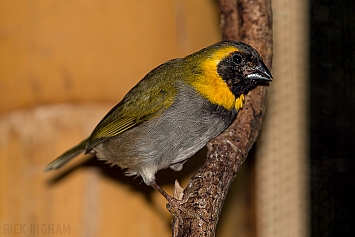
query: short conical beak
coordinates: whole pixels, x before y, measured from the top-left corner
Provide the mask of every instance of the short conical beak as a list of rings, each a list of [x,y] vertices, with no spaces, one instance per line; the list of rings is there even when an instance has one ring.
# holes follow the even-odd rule
[[[272,81],[272,76],[265,64],[262,62],[260,63],[255,68],[255,69],[248,74],[246,76],[247,79],[262,81]]]

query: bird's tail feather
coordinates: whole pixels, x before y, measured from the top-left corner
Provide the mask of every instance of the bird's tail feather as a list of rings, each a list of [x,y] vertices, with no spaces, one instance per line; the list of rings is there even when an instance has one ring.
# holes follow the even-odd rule
[[[45,169],[45,171],[56,169],[60,168],[72,159],[81,153],[85,151],[88,139],[85,139],[77,145],[67,151],[51,162]]]

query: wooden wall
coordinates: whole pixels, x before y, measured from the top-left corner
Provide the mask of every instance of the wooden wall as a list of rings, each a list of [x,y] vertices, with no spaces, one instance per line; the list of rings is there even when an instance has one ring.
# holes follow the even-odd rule
[[[124,177],[121,170],[82,156],[63,169],[53,172],[43,172],[46,165],[59,154],[89,135],[95,125],[114,104],[151,69],[169,59],[186,55],[220,40],[218,8],[213,0],[192,1],[164,0],[140,1],[93,0],[27,0],[8,0],[0,2],[0,206],[0,236],[41,236],[47,234],[53,236],[170,236],[170,215],[165,208],[165,199],[142,183],[140,178],[135,179]],[[184,173],[165,171],[158,175],[158,181],[170,192],[175,178],[184,180],[199,166],[192,162]]]

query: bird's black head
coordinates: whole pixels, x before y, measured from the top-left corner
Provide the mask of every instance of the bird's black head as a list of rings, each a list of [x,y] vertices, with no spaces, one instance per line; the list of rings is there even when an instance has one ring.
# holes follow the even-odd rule
[[[234,44],[238,50],[231,53],[226,57],[221,60],[217,66],[217,71],[221,78],[225,81],[232,92],[237,98],[241,95],[245,94],[259,84],[266,83],[272,80],[272,76],[268,69],[265,65],[260,56],[256,50],[250,46],[240,42],[230,41],[225,41],[220,43]]]

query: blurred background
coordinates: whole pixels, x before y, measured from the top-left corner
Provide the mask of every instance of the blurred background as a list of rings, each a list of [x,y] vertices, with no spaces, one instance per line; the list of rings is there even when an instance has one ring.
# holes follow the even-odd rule
[[[61,153],[86,137],[105,114],[150,70],[169,59],[185,56],[220,40],[218,3],[213,0],[155,0],[149,1],[77,0],[2,0],[0,6],[0,236],[170,236],[170,213],[166,212],[164,198],[141,182],[140,178],[125,177],[119,168],[109,166],[88,156],[81,156],[62,169],[47,173],[43,172],[46,165]],[[355,105],[354,88],[355,2],[350,0],[273,0],[274,55],[272,72],[275,80],[271,83],[265,119],[259,139],[239,173],[230,190],[218,224],[217,236],[301,236],[353,236],[355,219],[355,152],[354,125]],[[157,176],[159,184],[170,193],[175,179],[186,185],[190,177],[203,163],[206,151],[202,150],[186,164],[183,172],[160,171]]]

